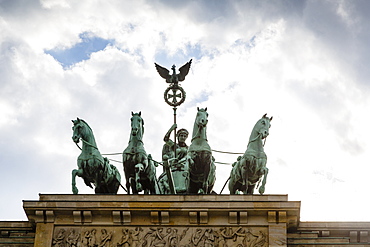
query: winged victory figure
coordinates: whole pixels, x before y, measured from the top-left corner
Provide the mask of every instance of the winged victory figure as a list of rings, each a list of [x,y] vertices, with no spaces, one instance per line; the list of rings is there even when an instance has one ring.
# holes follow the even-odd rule
[[[186,76],[188,73],[191,65],[192,59],[191,60],[179,68],[179,74],[176,74],[176,67],[174,64],[171,68],[173,72],[171,76],[170,73],[171,72],[167,69],[155,63],[155,66],[160,76],[165,79],[167,83],[174,83],[176,84],[181,81],[184,81]]]

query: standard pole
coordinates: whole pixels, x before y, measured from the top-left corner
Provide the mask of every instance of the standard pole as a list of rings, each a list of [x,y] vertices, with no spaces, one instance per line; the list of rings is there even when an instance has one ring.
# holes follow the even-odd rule
[[[175,186],[174,183],[172,174],[169,160],[167,163],[167,165],[165,168],[168,181],[169,186],[171,193],[172,194],[176,194]],[[177,140],[177,136],[176,132],[177,128],[175,128],[174,131],[174,156],[175,160],[174,160],[176,163],[176,154]],[[176,112],[177,108],[175,107],[173,108],[174,112],[174,122],[176,125]]]
[[[174,130],[174,157],[176,158],[177,140],[177,132],[176,134],[177,130],[177,126]],[[173,108],[174,112],[174,124],[176,124],[176,112],[177,108],[175,107]]]

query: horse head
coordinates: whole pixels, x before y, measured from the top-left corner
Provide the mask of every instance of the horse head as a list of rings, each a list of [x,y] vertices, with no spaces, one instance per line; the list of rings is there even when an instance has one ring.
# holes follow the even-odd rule
[[[141,140],[144,130],[144,122],[142,118],[141,117],[141,112],[137,113],[133,113],[132,111],[131,124],[131,135],[133,136],[137,136],[139,140],[140,138]]]
[[[200,110],[199,106],[197,109],[198,111],[195,122],[199,127],[206,127],[206,126],[208,122],[208,115],[207,108],[201,108]]]
[[[264,114],[260,120],[258,120],[254,127],[252,133],[253,131],[256,135],[261,137],[261,139],[265,139],[269,134],[269,130],[271,126],[270,122],[271,122],[273,117],[268,118],[267,115],[268,114]]]
[[[74,125],[72,128],[73,132],[72,140],[76,143],[79,143],[79,141],[82,137],[82,139],[86,139],[86,125],[84,120],[77,118],[77,120],[72,120],[72,121]]]

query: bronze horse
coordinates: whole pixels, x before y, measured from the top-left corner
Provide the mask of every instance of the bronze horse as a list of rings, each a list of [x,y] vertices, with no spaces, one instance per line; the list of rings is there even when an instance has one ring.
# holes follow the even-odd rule
[[[270,123],[273,117],[270,118],[266,117],[266,113],[255,125],[250,136],[248,145],[247,149],[242,157],[239,157],[238,161],[234,163],[230,176],[229,187],[230,194],[237,194],[241,191],[245,194],[253,194],[256,184],[260,182],[261,177],[264,176],[261,187],[259,189],[259,193],[262,194],[264,193],[265,189],[266,180],[268,172],[268,168],[266,166],[267,161],[267,157],[264,151],[263,144],[262,140],[266,138],[269,134]]]
[[[78,191],[75,180],[76,176],[83,178],[85,184],[91,188],[93,188],[91,184],[94,184],[96,194],[117,194],[120,184],[121,177],[119,172],[115,166],[110,164],[109,163],[108,159],[102,157],[97,147],[93,133],[91,128],[84,120],[77,118],[77,120],[72,120],[74,126],[72,127],[73,133],[72,139],[77,145],[80,139],[82,142],[82,146],[81,153],[77,160],[78,169],[74,169],[72,172],[72,190],[74,194],[78,194]]]
[[[142,191],[146,194],[156,194],[157,188],[156,174],[156,170],[153,162],[148,156],[144,148],[144,145],[142,140],[144,132],[144,122],[141,116],[141,112],[137,113],[132,113],[131,122],[131,130],[129,143],[127,148],[123,152],[123,168],[125,173],[127,193],[130,194],[130,187],[133,194],[137,194]]]
[[[207,139],[206,128],[208,121],[208,117],[207,108],[203,109],[197,108],[198,112],[195,121],[193,130],[191,143],[188,150],[189,173],[190,178],[188,192],[190,194],[210,194],[212,190],[215,180],[215,166],[213,161],[212,152]]]

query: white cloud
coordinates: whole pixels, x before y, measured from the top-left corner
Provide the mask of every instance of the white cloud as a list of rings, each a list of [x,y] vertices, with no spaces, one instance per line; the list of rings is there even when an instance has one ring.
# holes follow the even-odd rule
[[[291,200],[302,200],[302,220],[358,220],[359,216],[333,213],[329,208],[334,206],[344,212],[350,205],[341,204],[341,196],[352,194],[359,204],[366,205],[360,194],[370,185],[366,180],[369,143],[366,112],[369,108],[369,89],[361,66],[369,52],[365,44],[368,38],[364,33],[368,17],[356,3],[308,1],[303,5],[294,2],[267,2],[255,1],[211,4],[205,1],[185,2],[108,1],[104,4],[93,4],[87,1],[57,1],[53,0],[22,6],[16,1],[0,5],[2,35],[0,39],[0,107],[1,113],[0,148],[6,155],[0,157],[1,173],[5,179],[0,181],[1,187],[10,189],[1,193],[9,203],[0,205],[0,218],[24,218],[20,203],[21,199],[37,199],[37,193],[70,193],[71,170],[75,168],[79,151],[72,142],[71,119],[79,117],[87,121],[93,129],[101,153],[122,152],[129,140],[131,111],[141,111],[145,122],[144,142],[146,150],[156,159],[160,159],[164,135],[173,122],[173,110],[163,101],[163,92],[168,86],[155,70],[154,63],[160,57],[167,68],[175,62],[178,67],[188,61],[194,53],[192,68],[185,81],[181,84],[187,93],[186,102],[179,107],[177,118],[179,127],[186,127],[191,133],[197,106],[209,109],[208,138],[212,149],[244,153],[252,127],[264,113],[274,117],[265,148],[270,170],[265,193],[289,194]],[[76,64],[66,70],[44,50],[71,47],[79,42],[79,34],[88,32],[98,37],[115,40],[115,44],[91,55],[90,59]],[[217,168],[216,192],[221,191],[231,167],[219,164]],[[232,163],[238,156],[213,153],[217,161]],[[82,193],[94,193],[78,179],[77,184]],[[115,163],[123,175],[122,164]],[[364,25],[354,30],[353,23]],[[120,156],[110,158],[121,160]]]

